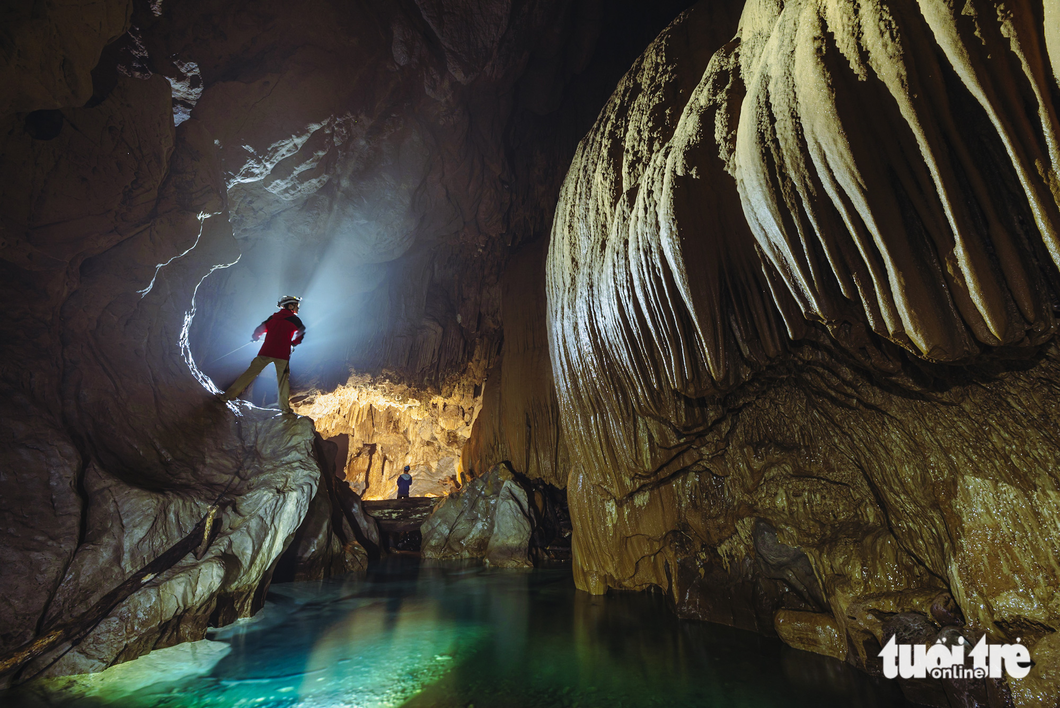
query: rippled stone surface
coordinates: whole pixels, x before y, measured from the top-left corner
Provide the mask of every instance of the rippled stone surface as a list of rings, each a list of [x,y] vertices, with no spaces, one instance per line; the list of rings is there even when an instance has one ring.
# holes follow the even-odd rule
[[[515,477],[508,465],[498,464],[487,474],[473,480],[464,488],[442,501],[420,528],[422,538],[421,551],[425,558],[446,560],[457,559],[482,559],[489,565],[500,567],[532,567],[528,546],[537,520],[527,492]]]
[[[567,487],[572,512],[577,583],[586,590],[661,587],[689,614],[769,631],[766,620],[826,610],[817,626],[833,623],[839,637],[820,643],[822,653],[851,652],[853,662],[871,669],[883,617],[908,610],[927,617],[939,592],[950,592],[968,625],[995,638],[1049,644],[1060,619],[1052,588],[1060,581],[1057,458],[1058,359],[1053,308],[1057,298],[1058,167],[1054,33],[1038,5],[924,3],[748,2],[737,24],[723,9],[702,2],[668,28],[631,69],[581,145],[561,193],[547,264],[549,339],[566,447],[573,461]],[[761,566],[754,533],[760,519],[775,527],[779,542],[806,554],[828,606],[817,608],[793,580]]]
[[[577,154],[560,199],[547,260],[544,245],[560,174],[607,71],[589,72],[597,45],[626,52],[655,18],[634,3],[478,2],[142,3],[110,2],[3,9],[0,290],[7,306],[0,405],[0,523],[2,645],[8,649],[69,618],[187,530],[223,489],[233,505],[223,518],[229,553],[195,568],[224,577],[170,593],[124,629],[92,637],[60,670],[93,669],[201,633],[212,616],[245,614],[320,479],[307,424],[244,407],[241,418],[211,402],[195,357],[219,383],[245,364],[232,355],[282,286],[306,293],[312,333],[295,364],[295,389],[332,385],[352,364],[440,390],[458,377],[460,404],[431,420],[395,415],[395,451],[419,436],[418,460],[482,475],[503,460],[531,478],[567,488],[575,526],[576,581],[586,590],[663,588],[682,614],[773,632],[779,616],[809,648],[840,655],[844,649],[867,669],[888,622],[898,616],[1028,642],[1036,656],[1053,657],[1058,621],[1057,350],[1054,342],[1058,252],[1057,2],[795,2],[703,3],[670,27],[631,69]],[[1055,674],[1044,660],[1012,694],[1023,705],[1057,692]]]

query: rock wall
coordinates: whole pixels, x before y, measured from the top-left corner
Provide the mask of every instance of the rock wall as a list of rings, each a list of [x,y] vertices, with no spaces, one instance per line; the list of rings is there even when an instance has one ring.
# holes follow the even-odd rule
[[[339,444],[324,440],[317,432],[314,436],[314,451],[320,466],[320,474],[315,495],[311,501],[305,516],[282,556],[278,559],[272,579],[278,582],[321,579],[366,570],[369,559],[379,555],[378,529],[363,512],[360,498],[345,485],[337,473],[344,468],[338,460]],[[340,483],[348,488],[339,489]]]
[[[98,600],[191,531],[212,504],[220,505],[215,540],[198,560],[190,556],[145,583],[74,646],[61,646],[24,669],[24,675],[94,671],[160,646],[203,636],[208,622],[226,622],[251,612],[277,558],[303,518],[320,474],[311,450],[312,428],[310,421],[226,407],[213,400],[191,358],[187,329],[195,310],[196,288],[209,273],[239,257],[227,220],[225,188],[208,133],[195,119],[173,127],[170,84],[160,75],[145,79],[116,74],[112,86],[99,85],[86,106],[40,111],[42,103],[31,96],[1,117],[0,162],[6,167],[0,197],[2,296],[9,312],[3,349],[0,523],[5,535],[0,554],[5,570],[0,579],[0,642],[5,653],[77,620]],[[42,67],[38,81],[48,86],[88,75],[99,52],[85,49],[63,58],[64,79]],[[81,88],[66,95],[52,90],[56,103],[88,99]],[[76,35],[81,18],[48,17]],[[127,17],[127,10],[112,4],[100,12]]]
[[[237,375],[240,357],[220,358],[243,342],[279,293],[294,292],[306,296],[301,315],[310,331],[292,369],[296,386],[329,389],[345,382],[351,367],[360,373],[395,372],[405,382],[439,387],[499,338],[499,277],[511,247],[546,235],[563,167],[590,120],[556,111],[579,74],[590,69],[604,17],[593,1],[500,3],[487,12],[478,4],[437,2],[373,4],[316,0],[296,13],[284,2],[229,3],[215,9],[213,0],[198,0],[157,18],[142,18],[144,43],[158,69],[172,81],[186,81],[188,62],[193,62],[204,86],[191,114],[213,134],[229,196],[233,230],[243,252],[239,264],[205,285],[208,299],[225,305],[195,320],[209,374],[220,381]],[[672,17],[688,0],[657,4]]]
[[[498,353],[490,361],[481,386],[481,411],[476,417],[469,441],[462,451],[462,468],[467,476],[474,477],[487,473],[495,463],[505,462],[529,477],[560,488],[566,487],[569,464],[567,449],[560,431],[560,418],[548,348],[544,283],[544,265],[547,243],[537,242],[515,252],[501,280],[502,295],[501,316],[504,323],[504,339]]]
[[[567,486],[573,522],[576,581],[585,590],[664,588],[683,614],[778,633],[789,642],[873,668],[887,618],[911,612],[935,629],[951,623],[998,640],[1020,638],[1049,663],[1060,615],[1052,589],[1060,581],[1057,459],[1058,349],[1054,341],[1060,209],[1056,57],[1042,4],[973,2],[959,10],[942,2],[751,2],[737,22],[723,7],[700,3],[665,31],[625,76],[576,155],[560,196],[547,263],[549,341],[563,432],[571,463]],[[756,531],[775,527],[777,543],[808,560],[818,592],[768,563]],[[1041,672],[1035,684],[1011,682],[1016,703],[1031,706],[1060,692]],[[932,615],[931,604],[950,593],[962,617]]]
[[[28,4],[10,3],[0,9],[0,22],[5,28],[5,59],[0,66],[0,84],[6,88],[0,101],[0,116],[15,112],[29,112],[83,105],[93,96],[92,71],[105,47],[127,31],[133,2],[126,0],[85,5],[70,3],[50,7],[47,12]]]
[[[305,294],[310,336],[294,360],[295,390],[327,389],[353,366],[444,397],[429,416],[351,398],[318,414],[352,437],[355,480],[370,444],[448,477],[449,464],[479,475],[500,462],[569,491],[577,582],[587,589],[664,587],[684,614],[776,632],[790,642],[866,664],[895,615],[1028,641],[1044,657],[1057,642],[1056,343],[1058,187],[1056,0],[1014,2],[794,2],[702,3],[671,26],[633,66],[579,149],[562,191],[546,261],[542,247],[560,173],[614,64],[685,3],[580,2],[465,3],[227,2],[107,3],[0,9],[6,46],[0,65],[0,290],[8,307],[0,402],[0,563],[0,644],[13,648],[68,620],[191,528],[214,500],[227,502],[213,551],[149,582],[115,618],[50,670],[95,669],[247,612],[319,488],[309,424],[210,400],[211,381],[228,382],[250,357],[232,354],[284,290]],[[1011,690],[1025,704],[1052,685],[1041,671]],[[932,606],[949,596],[957,609],[941,616]],[[392,493],[382,475],[368,485]]]

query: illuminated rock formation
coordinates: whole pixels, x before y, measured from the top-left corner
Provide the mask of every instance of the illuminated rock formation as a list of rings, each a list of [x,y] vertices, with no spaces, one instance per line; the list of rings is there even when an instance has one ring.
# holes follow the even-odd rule
[[[393,496],[392,479],[405,463],[413,467],[416,494],[442,494],[447,477],[483,477],[497,465],[569,492],[577,583],[586,590],[664,588],[684,615],[777,633],[790,643],[868,666],[885,636],[909,625],[926,638],[951,629],[1025,641],[1042,660],[1057,656],[1060,575],[1057,411],[1060,190],[1057,114],[1060,8],[1056,2],[935,1],[702,3],[674,23],[636,62],[580,146],[554,211],[564,165],[628,62],[687,2],[500,2],[107,2],[0,9],[5,38],[0,59],[0,286],[7,312],[0,399],[1,644],[10,650],[79,615],[101,595],[190,531],[216,500],[222,508],[214,544],[149,582],[52,671],[95,669],[250,612],[285,544],[305,553],[293,573],[311,577],[352,567],[360,554],[329,532],[371,536],[371,528],[325,507],[310,422],[213,402],[208,392],[246,366],[246,339],[281,293],[304,294],[308,337],[291,362],[299,406],[325,435],[349,435],[347,478],[370,498]],[[1024,705],[1057,689],[1054,674],[1040,669],[1010,691]],[[522,498],[510,491],[511,528],[550,506],[540,488]]]
[[[273,577],[274,581],[303,580],[315,580],[365,570],[370,556],[378,556],[379,536],[377,525],[365,514],[360,498],[348,488],[337,474],[342,467],[338,461],[339,445],[323,439],[317,433],[314,437],[314,451],[320,467],[320,476],[315,495],[311,501],[301,524],[291,539],[286,550],[278,560]]]
[[[519,483],[508,466],[501,464],[494,467],[489,473],[470,482],[468,486],[444,500],[421,527],[422,539],[421,550],[425,558],[440,559],[458,559],[483,558],[486,564],[501,567],[532,567],[528,546],[537,520],[527,492]]]
[[[370,500],[393,499],[397,494],[397,478],[408,464],[413,479],[412,496],[443,496],[459,487],[461,451],[471,433],[479,402],[474,392],[474,374],[470,371],[468,376],[447,387],[443,393],[433,393],[385,380],[373,381],[368,376],[353,376],[346,384],[326,393],[314,394],[294,406],[296,411],[313,419],[317,430],[326,437],[349,435],[348,456],[345,465],[345,480],[362,498]]]
[[[884,633],[881,618],[907,611],[930,617],[933,598],[951,592],[971,631],[1051,647],[1060,619],[1054,588],[1060,583],[1057,462],[1060,355],[1054,340],[1060,193],[1055,35],[1039,4],[972,2],[961,10],[944,3],[752,2],[736,27],[703,2],[665,31],[631,69],[581,145],[561,194],[548,259],[549,336],[564,433],[572,464],[569,481],[577,584],[586,589],[662,587],[688,615],[767,630],[772,615],[782,637],[820,651],[870,665]],[[769,521],[781,543],[806,553],[828,606],[820,608],[756,564],[756,520]]]

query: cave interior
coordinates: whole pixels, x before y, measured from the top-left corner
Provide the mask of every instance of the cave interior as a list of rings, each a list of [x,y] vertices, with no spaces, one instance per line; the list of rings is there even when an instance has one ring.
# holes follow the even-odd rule
[[[982,678],[904,681],[906,699],[937,706],[1056,706],[1060,700],[1060,354],[1060,0],[745,0],[305,0],[65,0],[0,6],[0,283],[6,307],[0,376],[0,680],[5,688],[28,678],[95,673],[255,614],[273,581],[351,574],[395,551],[516,568],[568,563],[578,589],[593,596],[629,590],[662,594],[678,617],[750,630],[879,676],[887,641],[1021,644],[1034,660],[1029,670]],[[281,412],[271,365],[237,401],[219,397],[257,353],[249,335],[293,293],[306,338],[290,355],[291,415]],[[407,464],[414,500],[390,504]]]

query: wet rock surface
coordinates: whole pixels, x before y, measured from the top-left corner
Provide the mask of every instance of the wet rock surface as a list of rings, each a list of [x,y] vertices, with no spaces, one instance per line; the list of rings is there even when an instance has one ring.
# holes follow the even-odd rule
[[[346,486],[336,475],[336,461],[339,445],[323,440],[317,432],[314,437],[314,446],[321,473],[315,494],[304,518],[277,564],[273,579],[278,582],[297,580],[315,580],[365,570],[370,557],[378,555],[378,534],[375,528],[363,514],[361,501],[351,489],[339,490],[339,485]]]
[[[566,483],[574,527],[575,575],[581,589],[662,587],[687,615],[760,629],[771,613],[778,633],[793,644],[839,657],[870,670],[889,617],[916,614],[930,640],[944,627],[966,626],[997,641],[1044,642],[1060,626],[1054,599],[1060,538],[1050,510],[1056,503],[1058,360],[1053,307],[1059,291],[1054,236],[1060,224],[1055,77],[1039,5],[998,16],[992,3],[967,5],[962,15],[945,4],[749,3],[739,18],[702,2],[670,26],[631,69],[581,145],[561,193],[546,266],[549,340],[566,454],[576,461]],[[944,705],[953,686],[935,685],[923,700]],[[1019,704],[1051,704],[1060,687],[1053,687]],[[982,704],[1004,705],[1007,687],[993,686]]]
[[[529,544],[535,523],[535,515],[526,491],[506,465],[496,465],[487,475],[472,481],[457,493],[450,496],[440,503],[421,528],[422,541],[421,552],[425,558],[443,559],[483,558],[488,565],[500,567],[533,567],[529,552]]]

